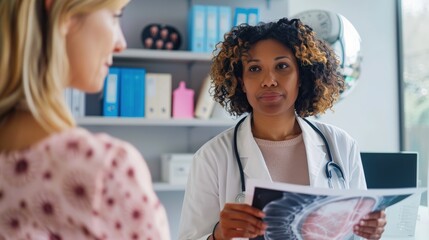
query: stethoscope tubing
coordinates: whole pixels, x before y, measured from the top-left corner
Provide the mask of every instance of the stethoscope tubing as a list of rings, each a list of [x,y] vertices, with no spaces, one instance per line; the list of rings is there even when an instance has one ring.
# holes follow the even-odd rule
[[[344,174],[341,168],[338,164],[333,161],[333,158],[330,149],[330,147],[326,138],[322,132],[312,123],[307,119],[306,118],[302,118],[312,129],[318,133],[318,134],[322,139],[326,147],[328,155],[329,160],[327,164],[325,166],[325,172],[326,176],[330,181],[332,178],[332,174],[329,170],[330,167],[332,167],[339,171],[342,178],[344,178]]]
[[[325,166],[325,173],[328,180],[329,186],[331,188],[333,188],[332,179],[332,174],[330,170],[332,168],[336,172],[343,184],[344,189],[345,187],[345,180],[344,173],[339,165],[333,161],[333,159],[327,139],[321,131],[315,125],[305,118],[301,118],[306,122],[322,139],[326,147],[329,159]],[[239,153],[237,144],[238,140],[238,130],[242,122],[248,117],[244,117],[238,121],[234,129],[233,144],[234,152],[239,169],[240,175],[241,187],[242,191],[239,195],[244,193],[246,189],[245,182],[244,172]]]
[[[241,184],[242,193],[244,193],[246,188],[245,183],[244,171],[242,165],[240,158],[240,156],[238,150],[237,142],[238,142],[237,138],[238,132],[239,127],[246,118],[246,117],[241,118],[234,128],[234,132],[233,141],[234,151],[237,163],[239,168]]]

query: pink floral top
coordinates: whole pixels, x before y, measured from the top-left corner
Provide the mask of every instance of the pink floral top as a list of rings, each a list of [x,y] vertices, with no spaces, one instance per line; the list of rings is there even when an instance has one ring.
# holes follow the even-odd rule
[[[0,153],[0,239],[73,240],[88,239],[139,240],[147,240],[170,239],[168,225],[164,208],[153,191],[150,173],[140,153],[129,144],[104,134],[93,134],[83,129],[75,128],[52,136],[25,150],[7,153]]]

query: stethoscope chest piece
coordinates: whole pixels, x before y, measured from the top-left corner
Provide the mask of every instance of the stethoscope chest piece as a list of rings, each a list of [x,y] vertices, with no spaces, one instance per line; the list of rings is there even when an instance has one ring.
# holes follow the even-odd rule
[[[240,192],[239,195],[238,193],[235,199],[235,202],[238,203],[244,203],[245,201],[245,194],[244,192]]]

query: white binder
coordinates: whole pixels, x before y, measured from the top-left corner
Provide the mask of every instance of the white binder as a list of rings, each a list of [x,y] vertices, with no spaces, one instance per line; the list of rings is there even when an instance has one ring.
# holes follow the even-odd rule
[[[171,107],[172,85],[172,75],[164,73],[146,73],[146,80],[145,99],[146,103],[145,112],[145,117],[155,119],[167,119],[171,118]]]
[[[72,105],[71,109],[72,115],[76,118],[84,117],[85,115],[85,93],[79,90],[75,89],[71,89],[71,105]]]

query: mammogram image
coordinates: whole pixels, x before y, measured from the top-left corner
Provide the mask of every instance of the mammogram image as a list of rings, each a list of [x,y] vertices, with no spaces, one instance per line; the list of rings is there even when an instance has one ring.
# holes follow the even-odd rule
[[[382,196],[378,197],[370,196],[354,196],[350,197],[338,196],[314,195],[292,192],[287,192],[275,190],[255,188],[253,202],[253,206],[263,210],[266,214],[264,220],[268,226],[264,236],[254,239],[281,240],[279,239],[302,240],[320,240],[349,239],[353,234],[353,226],[364,216],[370,212],[385,208],[409,196]]]

